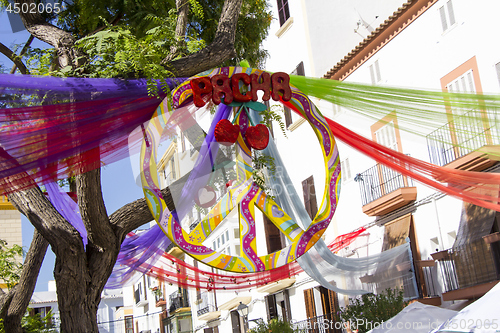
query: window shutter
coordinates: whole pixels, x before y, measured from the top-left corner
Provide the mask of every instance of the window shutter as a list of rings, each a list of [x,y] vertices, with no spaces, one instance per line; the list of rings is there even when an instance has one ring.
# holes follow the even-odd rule
[[[266,239],[267,247],[268,254],[275,252],[283,248],[284,246],[281,241],[281,233],[280,231],[269,218],[265,215],[263,215],[265,230]]]
[[[291,312],[291,308],[289,296],[289,290],[287,289],[286,288],[283,292],[283,296],[285,308],[283,309],[284,315],[287,318],[284,318],[285,321],[289,321],[292,319]]]
[[[306,312],[307,318],[312,318],[316,317],[316,312],[314,302],[314,293],[313,288],[308,289],[304,290],[304,297],[306,309]]]
[[[297,67],[296,70],[296,75],[303,76],[305,76],[305,73],[303,61],[301,61]]]
[[[268,320],[269,321],[274,318],[278,318],[278,315],[276,301],[275,295],[267,295],[269,296],[265,296],[266,307]]]
[[[236,310],[234,310],[230,312],[231,318],[232,328],[232,332],[235,333],[241,333],[240,322],[239,314],[238,313]]]
[[[447,9],[448,11],[449,23],[451,27],[455,22],[455,18],[453,6],[452,4],[452,0],[449,0],[447,3]]]
[[[446,18],[445,7],[443,6],[439,8],[439,10],[442,26],[443,32],[447,30],[448,26]]]
[[[303,181],[302,183],[304,199],[304,203],[306,210],[311,218],[312,220],[316,216],[317,210],[317,204],[315,192],[314,181],[313,176],[310,176],[310,177]]]
[[[350,180],[351,178],[351,172],[349,162],[349,158],[345,158],[345,159],[341,161],[341,162],[342,182],[344,183]]]
[[[375,78],[374,67],[373,69],[374,65],[373,64],[369,66],[371,81],[372,84],[375,84],[376,83]]]
[[[186,145],[184,133],[181,130],[181,148],[182,152],[185,152],[186,149]]]
[[[286,128],[288,128],[292,123],[291,109],[287,108],[289,107],[284,106],[285,122]]]
[[[375,68],[376,80],[376,82],[380,82],[381,81],[381,77],[379,63],[377,59],[374,64]]]

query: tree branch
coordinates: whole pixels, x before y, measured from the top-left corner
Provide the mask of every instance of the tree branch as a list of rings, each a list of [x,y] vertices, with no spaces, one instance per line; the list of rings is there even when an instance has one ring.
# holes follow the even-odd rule
[[[5,318],[7,312],[9,307],[18,287],[18,285],[17,285],[12,288],[6,293],[2,290],[1,292],[0,299],[0,318]]]
[[[183,47],[185,43],[185,38],[187,26],[189,9],[189,0],[176,0],[176,5],[178,17],[177,18],[176,28],[175,32],[176,42],[171,46],[170,53],[164,61],[168,62],[176,58],[180,51]]]
[[[18,56],[10,49],[2,43],[0,41],[0,52],[6,56],[10,60],[18,67],[22,74],[29,74],[29,71],[21,60],[22,59]]]
[[[162,64],[169,70],[179,77],[188,77],[211,68],[218,66],[225,61],[230,59],[235,56],[234,44],[235,40],[237,23],[242,3],[243,0],[226,0],[223,6],[221,15],[215,37],[212,43],[198,52],[176,60],[169,62],[167,58],[162,61]]]
[[[76,176],[76,183],[78,200],[81,216],[87,232],[87,237],[90,243],[102,249],[115,248],[114,240],[115,236],[108,219],[105,205],[103,200],[101,187],[100,168],[98,168]]]
[[[34,39],[34,36],[30,34],[30,36],[21,51],[18,57],[22,57],[26,52]],[[19,66],[16,65],[18,64],[14,64],[10,72],[10,74],[14,74],[16,70]],[[21,73],[26,74],[28,73],[23,73],[21,69],[20,68]],[[28,72],[27,69],[26,72]]]
[[[7,196],[9,200],[22,214],[26,216],[35,227],[50,244],[57,255],[58,249],[71,249],[78,250],[74,247],[84,247],[79,233],[70,223],[65,220],[44,195],[38,187],[34,187],[29,189],[12,193]]]
[[[56,50],[58,54],[59,66],[63,68],[69,65],[77,67],[84,63],[83,53],[73,47],[76,41],[72,34],[61,29],[47,22],[40,12],[31,13],[30,11],[25,12],[21,11],[20,14],[23,24],[30,33],[37,38],[53,46]],[[36,0],[15,0],[22,8],[22,4],[28,4],[29,7],[32,2],[36,4]]]
[[[141,198],[123,206],[109,216],[110,222],[117,230],[117,235],[121,244],[126,235],[126,234],[143,225],[155,219],[154,218],[151,213],[145,199]],[[168,187],[162,190],[162,194],[169,210],[173,210],[175,207],[170,193],[170,189]],[[177,181],[184,181],[184,177]]]
[[[21,332],[20,328],[21,320],[25,313],[33,293],[42,263],[45,256],[48,245],[48,243],[39,232],[35,229],[32,241],[24,262],[19,282],[16,286],[16,290],[8,308],[6,316],[4,318],[5,332]]]

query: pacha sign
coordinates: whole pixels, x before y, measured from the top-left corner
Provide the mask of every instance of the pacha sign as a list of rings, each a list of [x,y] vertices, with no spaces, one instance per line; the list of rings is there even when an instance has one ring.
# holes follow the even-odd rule
[[[206,103],[202,97],[207,94],[212,93],[212,101],[217,105],[221,103],[222,99],[225,104],[229,104],[234,101],[243,103],[258,100],[257,92],[260,90],[264,92],[262,100],[267,101],[272,97],[274,101],[279,101],[281,96],[283,101],[289,101],[291,98],[291,92],[288,73],[278,72],[271,75],[264,71],[260,76],[254,73],[250,75],[243,73],[236,73],[229,78],[227,75],[219,74],[210,77],[200,77],[191,80],[191,86],[193,93],[193,102],[198,107],[203,107]],[[240,90],[240,81],[246,86],[250,85],[251,89],[243,93]]]

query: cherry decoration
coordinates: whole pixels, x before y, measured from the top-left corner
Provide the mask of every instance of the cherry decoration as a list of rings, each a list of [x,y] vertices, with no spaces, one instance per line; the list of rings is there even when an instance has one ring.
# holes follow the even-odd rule
[[[266,126],[262,124],[258,124],[255,126],[251,126],[247,128],[245,135],[246,140],[249,146],[254,149],[258,150],[262,150],[266,148],[269,142],[269,132]]]
[[[214,131],[214,136],[217,142],[223,145],[228,146],[234,144],[237,140],[240,133],[240,129],[239,125],[233,125],[230,121],[226,119],[221,119],[216,125]]]

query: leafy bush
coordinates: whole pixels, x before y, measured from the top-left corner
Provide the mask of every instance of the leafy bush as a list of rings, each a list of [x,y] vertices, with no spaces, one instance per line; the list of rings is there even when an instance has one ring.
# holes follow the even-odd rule
[[[268,333],[272,332],[277,333],[296,333],[301,332],[297,329],[294,329],[292,324],[288,322],[283,321],[280,319],[272,319],[267,323],[263,322],[263,321],[259,323],[257,327],[252,329],[247,332],[252,333]]]
[[[397,290],[387,289],[385,292],[377,295],[371,294],[366,294],[354,299],[349,299],[349,305],[346,307],[341,309],[341,319],[344,321],[345,325],[350,324],[351,329],[357,329],[359,333],[364,333],[376,327],[376,323],[378,324],[391,318],[400,312],[409,303],[404,301],[403,290]]]
[[[22,318],[21,323],[22,331],[25,333],[57,333],[57,330],[55,328],[52,312],[50,310],[46,316],[42,318],[39,313],[31,316],[29,314],[29,308],[27,314]],[[3,322],[4,321],[0,320],[0,333],[6,333],[4,327]]]

